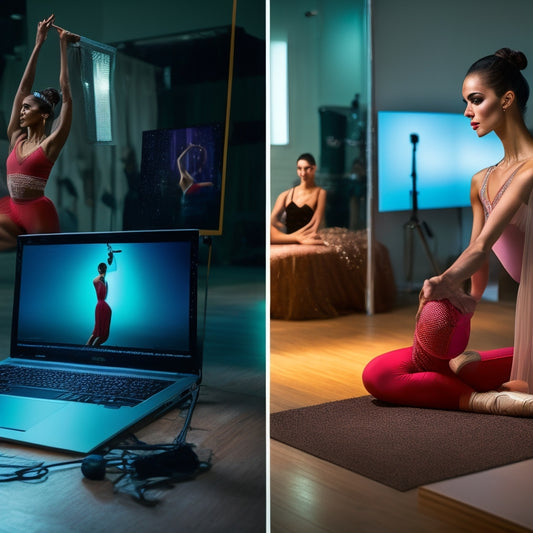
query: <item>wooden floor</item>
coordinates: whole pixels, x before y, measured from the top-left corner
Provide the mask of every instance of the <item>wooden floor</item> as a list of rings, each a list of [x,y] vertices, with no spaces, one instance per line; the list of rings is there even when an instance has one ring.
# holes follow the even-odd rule
[[[272,532],[312,533],[317,532],[399,533],[404,532],[439,533],[475,531],[475,526],[452,525],[428,513],[419,505],[417,490],[400,492],[272,440],[270,446],[271,520]],[[398,308],[391,312],[370,317],[363,314],[357,314],[326,320],[299,322],[270,320],[270,408],[273,412],[368,394],[361,382],[362,371],[367,362],[380,353],[411,344],[416,306],[416,296],[404,295]],[[471,348],[484,349],[512,345],[514,321],[514,304],[481,302],[474,318],[470,344]]]

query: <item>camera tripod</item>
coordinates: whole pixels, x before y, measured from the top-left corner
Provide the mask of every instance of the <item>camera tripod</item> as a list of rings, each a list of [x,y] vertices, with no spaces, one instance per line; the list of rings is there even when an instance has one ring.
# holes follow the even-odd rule
[[[414,249],[414,231],[418,234],[428,258],[436,275],[440,273],[439,267],[429,248],[424,232],[425,231],[429,237],[433,236],[429,226],[423,221],[421,222],[418,217],[418,201],[416,165],[416,145],[418,142],[418,135],[411,133],[411,143],[413,144],[412,153],[412,210],[410,218],[404,225],[404,230],[405,246],[404,253],[406,278],[409,283],[412,283],[413,273]]]

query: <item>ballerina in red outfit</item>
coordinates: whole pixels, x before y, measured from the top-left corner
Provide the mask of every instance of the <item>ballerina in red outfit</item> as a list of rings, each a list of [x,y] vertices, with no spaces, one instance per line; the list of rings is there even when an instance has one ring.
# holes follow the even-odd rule
[[[493,131],[497,134],[504,148],[504,157],[500,162],[473,175],[471,189],[473,224],[470,245],[445,273],[425,281],[421,294],[413,346],[384,354],[371,361],[363,371],[363,381],[368,391],[377,398],[392,403],[422,407],[453,409],[508,415],[533,417],[533,375],[533,338],[531,334],[531,322],[533,315],[533,138],[525,125],[524,114],[530,88],[520,71],[528,65],[523,53],[503,48],[494,54],[481,59],[470,68],[463,83],[463,95],[466,105],[465,116],[470,119],[473,130],[481,137]],[[487,285],[488,275],[488,259],[491,248],[511,276],[520,283],[516,305],[514,347],[484,352],[462,352],[467,346],[470,329],[470,318]],[[463,292],[464,282],[471,279],[471,294]]]
[[[89,339],[86,344],[93,346],[98,346],[102,344],[108,339],[112,312],[110,307],[106,301],[108,290],[108,285],[105,277],[107,270],[107,265],[101,262],[98,266],[98,276],[94,278],[93,283],[96,291],[97,299],[97,304],[95,310],[95,324],[94,329]]]
[[[14,99],[10,121],[7,130],[8,138],[10,142],[10,151],[7,161],[7,181],[9,196],[0,198],[0,250],[15,248],[17,235],[27,233],[45,233],[58,232],[60,228],[57,212],[51,200],[44,196],[44,190],[53,165],[66,141],[70,130],[72,117],[72,104],[67,63],[67,43],[79,41],[80,37],[54,25],[54,14],[38,24],[35,46],[31,55]],[[61,99],[58,90],[50,88],[40,91],[32,91],[39,52],[47,37],[48,31],[52,26],[58,31],[60,42],[60,79]],[[53,108],[61,100],[62,104],[56,127],[51,133],[47,135],[47,120],[53,117]]]

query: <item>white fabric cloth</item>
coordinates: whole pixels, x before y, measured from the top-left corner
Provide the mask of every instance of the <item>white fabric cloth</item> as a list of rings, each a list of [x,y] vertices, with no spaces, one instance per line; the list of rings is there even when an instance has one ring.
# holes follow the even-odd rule
[[[521,277],[517,297],[515,317],[514,349],[513,362],[511,372],[511,380],[518,379],[527,381],[533,389],[533,367],[532,363],[533,351],[533,335],[531,329],[533,322],[533,191],[528,201],[524,249],[521,272]]]
[[[55,177],[51,174],[47,191],[61,214],[61,208],[69,202],[64,193],[62,199],[58,189],[59,179],[68,178],[73,183],[79,197],[75,205],[76,231],[91,231],[122,230],[123,200],[128,190],[128,186],[121,159],[124,149],[129,148],[134,151],[138,167],[140,171],[142,142],[142,132],[157,128],[157,103],[156,70],[154,66],[117,52],[114,77],[113,112],[113,143],[108,145],[89,144],[85,129],[84,108],[80,77],[79,56],[74,48],[69,48],[69,72],[73,97],[73,119],[70,135],[52,171]],[[116,210],[112,209],[101,200],[105,193],[116,202]]]

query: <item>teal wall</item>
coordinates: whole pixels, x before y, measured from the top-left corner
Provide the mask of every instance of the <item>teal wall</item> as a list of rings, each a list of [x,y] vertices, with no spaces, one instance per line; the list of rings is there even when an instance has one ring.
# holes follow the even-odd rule
[[[280,192],[291,186],[296,177],[296,159],[302,152],[310,152],[314,154],[320,167],[320,131],[319,110],[320,106],[349,106],[355,94],[360,93],[365,102],[367,48],[364,0],[320,0],[312,3],[312,8],[318,12],[315,16],[304,16],[310,7],[309,1],[297,0],[289,2],[282,0],[270,0],[270,23],[271,39],[286,39],[288,43],[289,93],[289,120],[290,140],[287,146],[271,146],[271,206]]]
[[[230,25],[232,21],[233,0],[201,0],[192,3],[170,0],[153,0],[147,3],[139,0],[94,0],[90,2],[80,3],[67,0],[56,0],[44,3],[37,0],[27,0],[27,29],[29,46],[33,45],[37,23],[53,12],[56,16],[56,24],[95,41],[110,43],[182,33],[203,29]],[[247,33],[261,39],[265,39],[265,12],[264,3],[260,0],[237,0],[236,25],[244,28]],[[41,51],[35,85],[41,87],[56,86],[59,72],[57,46],[44,46]],[[21,69],[25,64],[27,54],[23,54],[21,61]]]

